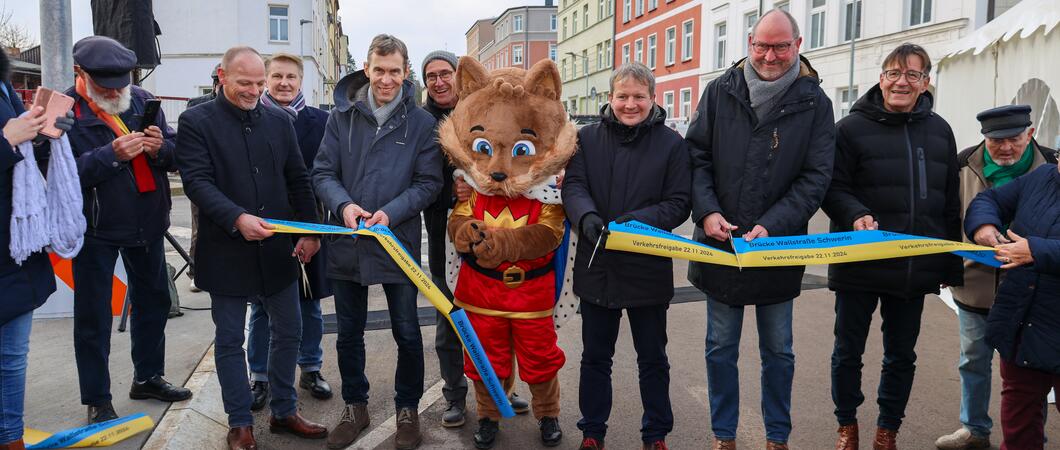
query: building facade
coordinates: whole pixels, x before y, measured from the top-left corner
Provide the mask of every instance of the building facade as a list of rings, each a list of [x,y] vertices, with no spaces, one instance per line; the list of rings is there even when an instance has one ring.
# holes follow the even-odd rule
[[[495,30],[493,26],[493,21],[497,18],[489,18],[477,20],[465,34],[467,43],[465,55],[478,59],[480,51],[485,45],[491,43],[494,39]]]
[[[800,51],[817,71],[822,80],[821,87],[832,100],[836,120],[848,114],[851,103],[878,83],[882,61],[891,50],[905,42],[922,45],[935,63],[944,55],[949,46],[1014,5],[1015,1],[959,0],[797,0],[777,1],[763,0],[765,9],[780,8],[789,11],[799,24],[803,41]],[[708,44],[701,49],[703,64],[700,86],[704,87],[736,62],[748,55],[748,36],[758,16],[758,0],[712,0],[704,7],[702,20],[711,36]],[[853,63],[853,84],[849,79]],[[854,42],[853,59],[851,49],[852,38]]]
[[[338,38],[334,33],[341,31],[337,0],[279,0],[267,3],[256,0],[186,0],[178,2],[155,2],[154,15],[163,33],[158,37],[162,63],[143,82],[145,88],[158,95],[181,97],[195,97],[211,91],[211,72],[228,48],[239,45],[249,45],[266,57],[277,52],[301,55],[304,62],[303,93],[309,105],[327,105],[333,101],[330,94],[346,63],[345,50],[335,48]]]
[[[544,5],[515,7],[507,9],[487,25],[482,20],[478,21],[466,35],[470,40],[471,34],[478,33],[478,43],[489,35],[481,30],[486,27],[492,27],[493,39],[482,43],[474,56],[489,70],[505,67],[516,67],[528,69],[536,62],[548,58],[555,60],[556,46],[557,8],[547,0]]]
[[[559,5],[559,29],[557,33],[557,64],[563,81],[562,96],[564,105],[571,114],[593,115],[598,114],[600,107],[608,101],[610,90],[610,77],[614,63],[614,0],[560,0]]]
[[[700,83],[701,43],[711,42],[701,32],[703,0],[616,0],[614,52],[615,66],[631,61],[639,61],[651,68],[656,78],[655,101],[667,111],[668,123],[688,122],[699,101]]]

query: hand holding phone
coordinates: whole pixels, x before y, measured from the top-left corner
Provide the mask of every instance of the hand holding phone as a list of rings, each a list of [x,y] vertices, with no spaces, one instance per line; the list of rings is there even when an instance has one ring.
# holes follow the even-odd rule
[[[44,109],[44,126],[39,133],[50,138],[56,139],[60,137],[63,132],[55,126],[56,118],[61,117],[65,117],[74,105],[74,99],[62,93],[43,87],[38,87],[35,96],[33,108],[40,107]]]

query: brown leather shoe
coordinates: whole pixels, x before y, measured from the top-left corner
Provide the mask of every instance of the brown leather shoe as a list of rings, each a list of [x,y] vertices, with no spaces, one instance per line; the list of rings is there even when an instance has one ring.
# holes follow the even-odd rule
[[[411,450],[417,448],[422,441],[422,437],[419,426],[418,413],[416,409],[412,408],[399,408],[396,419],[397,429],[394,442],[397,450]]]
[[[837,429],[838,437],[835,447],[836,450],[859,450],[859,431],[857,422],[852,424],[840,426],[838,430]]]
[[[326,444],[328,449],[343,449],[353,444],[362,431],[368,427],[370,421],[367,411],[366,404],[361,403],[359,404],[347,404],[345,405],[339,421],[334,428],[329,434]]]
[[[231,428],[227,435],[227,442],[229,450],[257,450],[256,441],[253,434],[253,426],[245,426],[241,427]]]
[[[289,433],[302,438],[311,439],[322,439],[327,437],[327,429],[323,425],[309,421],[304,418],[296,411],[295,414],[281,419],[274,416],[269,418],[270,432],[275,433]]]
[[[875,438],[873,444],[873,450],[897,450],[896,443],[897,431],[884,428],[877,428]]]
[[[772,441],[767,441],[766,450],[789,450],[788,444],[784,443]]]
[[[715,450],[736,450],[736,444],[735,440],[723,440],[715,438],[712,449]]]
[[[22,438],[17,440],[13,441],[2,444],[0,444],[0,450],[25,450],[25,446]]]

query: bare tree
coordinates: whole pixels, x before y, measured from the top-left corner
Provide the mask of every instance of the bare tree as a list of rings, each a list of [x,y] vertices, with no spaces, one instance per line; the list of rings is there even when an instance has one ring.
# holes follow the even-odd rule
[[[5,2],[0,9],[0,47],[5,49],[12,48],[16,48],[23,50],[37,45],[36,41],[25,26],[12,21],[12,12],[7,7]]]

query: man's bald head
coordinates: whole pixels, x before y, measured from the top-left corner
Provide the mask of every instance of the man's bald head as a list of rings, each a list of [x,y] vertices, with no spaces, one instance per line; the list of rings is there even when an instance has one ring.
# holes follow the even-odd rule
[[[222,59],[221,67],[218,71],[219,78],[226,99],[235,106],[244,110],[251,110],[255,108],[262,93],[266,82],[264,61],[259,53],[251,47],[240,46],[231,48],[227,51]]]

